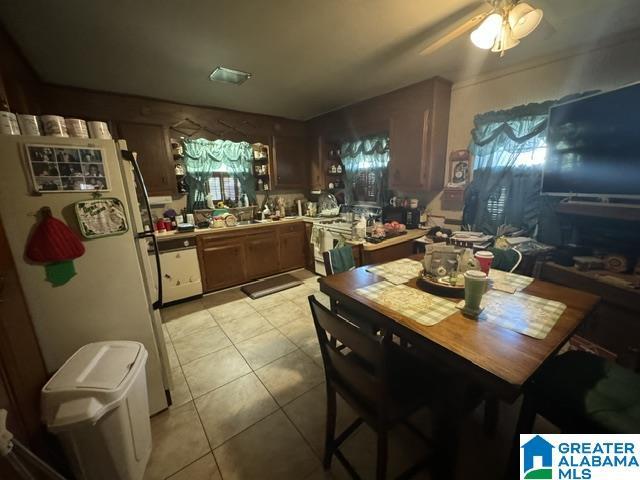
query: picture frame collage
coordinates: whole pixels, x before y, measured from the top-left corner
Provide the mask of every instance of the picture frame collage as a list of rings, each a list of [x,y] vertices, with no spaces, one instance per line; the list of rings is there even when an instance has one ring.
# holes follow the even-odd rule
[[[54,145],[40,145],[26,144],[28,165],[32,178],[34,191],[41,193],[53,193],[99,191],[109,191],[111,187],[106,167],[104,151],[100,148],[78,147]]]

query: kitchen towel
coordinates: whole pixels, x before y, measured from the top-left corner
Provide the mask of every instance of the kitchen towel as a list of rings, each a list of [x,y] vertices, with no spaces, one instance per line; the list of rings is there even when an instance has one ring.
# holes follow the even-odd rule
[[[329,257],[333,273],[339,273],[348,271],[354,269],[355,265],[353,255],[353,250],[351,246],[342,246],[344,247],[335,248],[329,251]]]

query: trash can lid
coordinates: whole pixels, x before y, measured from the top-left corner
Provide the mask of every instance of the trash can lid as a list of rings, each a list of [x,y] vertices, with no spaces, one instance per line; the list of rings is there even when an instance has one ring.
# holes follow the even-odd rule
[[[82,347],[67,360],[42,389],[42,411],[43,419],[50,430],[63,429],[76,423],[88,421],[95,422],[105,413],[119,404],[126,395],[134,377],[144,373],[144,366],[146,362],[147,353],[142,343],[127,341],[110,341],[89,344]]]
[[[51,379],[44,388],[45,392],[72,390],[115,390],[123,382],[131,370],[143,346],[136,342],[116,341],[118,342],[101,342],[89,344],[82,347],[71,357],[65,363]]]

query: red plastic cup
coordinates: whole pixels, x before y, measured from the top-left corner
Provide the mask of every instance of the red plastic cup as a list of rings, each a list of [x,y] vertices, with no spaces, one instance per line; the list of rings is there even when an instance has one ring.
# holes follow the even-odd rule
[[[493,253],[489,251],[483,251],[479,251],[475,253],[475,259],[478,261],[480,270],[488,276],[494,257]]]

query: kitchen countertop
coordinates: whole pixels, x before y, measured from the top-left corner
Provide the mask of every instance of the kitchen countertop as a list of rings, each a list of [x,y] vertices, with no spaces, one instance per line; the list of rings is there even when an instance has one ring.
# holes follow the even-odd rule
[[[260,223],[255,223],[243,225],[237,225],[232,227],[210,228],[197,228],[192,232],[179,232],[175,230],[163,233],[155,233],[156,238],[160,241],[174,238],[187,237],[195,235],[212,234],[254,228],[260,228],[298,222],[313,222],[315,218],[307,217],[294,217],[292,218],[285,218],[275,221]]]
[[[407,234],[385,240],[379,243],[370,243],[365,241],[361,242],[348,241],[346,242],[352,245],[361,245],[365,251],[373,251],[383,249],[395,245],[407,242],[411,242],[425,235],[426,230],[418,229],[407,230]]]

